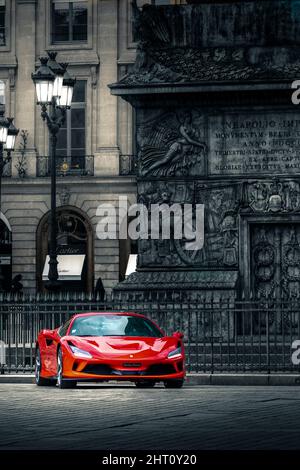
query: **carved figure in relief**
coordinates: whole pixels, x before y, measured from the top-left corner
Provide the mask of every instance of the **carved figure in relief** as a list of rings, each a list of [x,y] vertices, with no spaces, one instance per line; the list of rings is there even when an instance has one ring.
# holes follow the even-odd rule
[[[140,127],[138,136],[140,147],[141,174],[145,176],[170,176],[176,174],[188,175],[190,168],[196,164],[204,165],[204,154],[207,148],[205,143],[200,140],[199,132],[193,124],[193,116],[191,112],[187,112],[178,114],[174,112],[166,115],[154,122],[147,123]]]

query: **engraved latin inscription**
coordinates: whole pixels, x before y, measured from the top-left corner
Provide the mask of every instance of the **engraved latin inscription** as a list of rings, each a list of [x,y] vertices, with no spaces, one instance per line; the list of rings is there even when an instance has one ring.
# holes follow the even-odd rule
[[[294,113],[263,113],[250,114],[232,114],[209,117],[209,146],[210,150],[209,165],[209,173],[213,175],[232,175],[266,173],[273,173],[294,174],[300,171],[300,117]]]

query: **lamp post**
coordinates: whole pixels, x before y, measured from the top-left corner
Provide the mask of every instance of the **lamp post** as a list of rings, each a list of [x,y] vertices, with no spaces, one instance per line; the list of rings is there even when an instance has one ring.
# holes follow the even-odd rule
[[[2,191],[2,179],[5,165],[11,160],[11,152],[14,150],[16,138],[19,132],[16,128],[13,123],[13,118],[4,118],[4,107],[1,107],[0,112],[0,215],[2,211],[1,195]],[[1,265],[0,266],[0,291],[3,290],[3,275]],[[7,154],[5,158],[4,154],[4,150]]]
[[[65,120],[66,112],[71,106],[73,91],[75,84],[75,80],[71,78],[67,71],[67,64],[60,64],[56,62],[56,52],[48,51],[48,57],[40,57],[41,66],[32,75],[32,79],[35,85],[37,98],[37,102],[41,107],[41,118],[46,121],[50,136],[50,146],[49,150],[51,178],[51,201],[50,224],[49,271],[48,280],[45,284],[47,289],[53,291],[57,290],[60,286],[58,279],[57,242],[56,209],[56,157],[57,135]]]

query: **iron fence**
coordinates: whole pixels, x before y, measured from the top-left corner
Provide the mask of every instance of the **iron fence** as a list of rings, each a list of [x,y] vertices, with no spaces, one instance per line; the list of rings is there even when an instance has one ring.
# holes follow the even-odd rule
[[[0,341],[2,362],[1,373],[18,372],[31,372],[34,368],[35,342],[39,330],[46,328],[52,329],[60,325],[77,312],[100,311],[133,311],[145,314],[158,323],[167,334],[180,330],[185,334],[186,360],[187,370],[192,373],[241,373],[262,372],[267,373],[286,372],[300,374],[299,366],[292,364],[293,342],[300,339],[300,303],[291,301],[248,301],[237,302],[229,299],[186,301],[173,301],[169,298],[162,299],[154,296],[145,300],[120,297],[108,298],[102,301],[93,298],[66,294],[56,298],[52,296],[22,297],[0,296]]]

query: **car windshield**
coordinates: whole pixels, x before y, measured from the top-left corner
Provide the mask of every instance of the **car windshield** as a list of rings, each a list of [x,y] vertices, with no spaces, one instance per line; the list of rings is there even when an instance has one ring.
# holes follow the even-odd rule
[[[70,335],[75,336],[122,336],[145,337],[154,337],[158,338],[163,336],[160,330],[150,321],[141,317],[125,315],[92,315],[90,316],[85,316],[76,318],[71,327]]]

